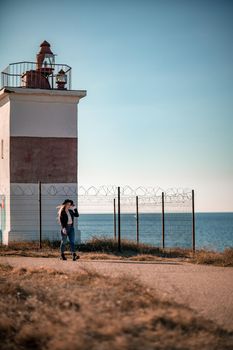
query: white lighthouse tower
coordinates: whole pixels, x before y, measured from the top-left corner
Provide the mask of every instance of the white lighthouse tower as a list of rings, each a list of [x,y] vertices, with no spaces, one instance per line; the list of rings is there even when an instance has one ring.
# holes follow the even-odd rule
[[[27,240],[38,240],[39,221],[38,208],[38,183],[41,182],[42,194],[42,225],[43,239],[53,239],[58,238],[59,228],[56,216],[56,207],[66,198],[72,199],[77,205],[78,163],[77,105],[80,99],[86,96],[86,90],[71,90],[71,67],[64,64],[55,64],[54,55],[51,50],[49,42],[43,41],[40,51],[35,62],[22,62],[10,64],[2,73],[2,87],[0,91],[0,242],[7,244],[12,241]]]

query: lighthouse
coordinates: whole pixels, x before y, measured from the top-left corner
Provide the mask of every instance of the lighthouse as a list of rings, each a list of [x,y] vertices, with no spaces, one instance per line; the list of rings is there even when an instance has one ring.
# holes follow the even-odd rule
[[[35,62],[20,62],[10,64],[1,74],[0,107],[0,243],[8,244],[13,241],[29,241],[38,239],[39,226],[42,225],[43,239],[58,239],[59,229],[56,214],[56,207],[66,198],[72,199],[77,205],[78,167],[78,104],[81,98],[86,96],[86,90],[71,90],[71,66],[55,63],[55,57],[48,42],[42,41]],[[41,190],[42,224],[38,213],[38,199],[40,182]]]

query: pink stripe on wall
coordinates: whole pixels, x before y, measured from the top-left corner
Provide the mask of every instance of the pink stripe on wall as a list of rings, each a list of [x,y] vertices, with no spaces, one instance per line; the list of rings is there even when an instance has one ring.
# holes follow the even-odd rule
[[[10,183],[35,183],[39,181],[46,183],[77,183],[77,138],[36,137],[10,137]]]

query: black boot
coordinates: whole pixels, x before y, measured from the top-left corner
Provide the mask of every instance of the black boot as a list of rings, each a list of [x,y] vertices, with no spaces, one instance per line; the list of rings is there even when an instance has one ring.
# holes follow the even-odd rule
[[[73,261],[75,261],[81,257],[75,253],[72,254],[73,258]]]
[[[59,259],[63,260],[67,260],[67,258],[66,258],[64,253],[62,253],[61,256],[61,258]]]

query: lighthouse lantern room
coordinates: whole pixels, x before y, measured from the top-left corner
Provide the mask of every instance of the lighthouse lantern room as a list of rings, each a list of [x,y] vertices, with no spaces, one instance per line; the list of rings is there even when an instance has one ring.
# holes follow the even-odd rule
[[[42,183],[42,230],[44,239],[59,239],[59,228],[56,215],[56,208],[67,196],[77,204],[78,168],[78,129],[77,116],[79,100],[87,95],[85,90],[71,90],[71,67],[65,64],[55,64],[55,56],[51,49],[50,44],[46,41],[42,41],[35,62],[20,62],[11,64],[1,72],[0,106],[0,242],[7,244],[12,241],[18,241],[37,240],[39,233],[38,196],[38,182]]]

